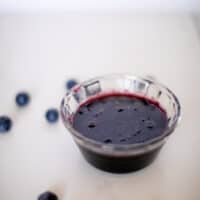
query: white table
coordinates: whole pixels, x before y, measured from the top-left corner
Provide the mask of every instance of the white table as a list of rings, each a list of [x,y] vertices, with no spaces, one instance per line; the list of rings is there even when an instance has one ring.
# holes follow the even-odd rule
[[[144,200],[200,200],[200,194],[200,120],[200,110],[199,106],[200,98],[199,86],[200,82],[200,43],[199,36],[191,19],[187,16],[147,16],[143,17],[135,16],[82,16],[70,15],[44,16],[23,15],[19,16],[0,16],[0,114],[6,114],[12,117],[14,124],[9,134],[0,136],[0,200],[36,200],[38,195],[45,190],[51,190],[57,193],[61,200],[131,200],[135,199]],[[161,152],[158,158],[152,165],[141,171],[124,175],[117,175],[103,172],[94,168],[85,162],[74,143],[70,135],[65,129],[60,120],[57,125],[48,125],[44,118],[44,111],[50,107],[59,107],[61,99],[65,92],[64,83],[70,77],[75,77],[81,80],[98,75],[113,72],[129,72],[140,75],[147,74],[155,75],[162,82],[170,87],[180,99],[182,107],[182,123],[171,137]],[[31,103],[27,108],[19,109],[15,106],[14,97],[17,92],[24,89],[31,93]]]

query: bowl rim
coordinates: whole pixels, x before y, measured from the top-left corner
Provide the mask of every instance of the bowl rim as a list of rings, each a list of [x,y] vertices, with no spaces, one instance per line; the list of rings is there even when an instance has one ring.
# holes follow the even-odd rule
[[[73,87],[70,91],[66,93],[62,100],[60,108],[61,117],[65,126],[72,135],[77,143],[84,146],[86,148],[93,151],[104,154],[111,154],[112,156],[119,155],[127,155],[140,154],[157,148],[163,145],[167,139],[170,134],[172,133],[179,123],[181,118],[181,106],[179,101],[176,95],[167,87],[156,80],[151,78],[152,77],[138,76],[134,75],[125,73],[116,73],[114,74],[107,74],[102,76],[98,76],[87,80],[80,83]],[[111,78],[116,78],[133,79],[133,80],[137,79],[142,80],[146,82],[155,84],[162,88],[163,88],[169,93],[170,93],[174,100],[177,106],[177,112],[174,120],[171,126],[166,128],[165,132],[161,135],[157,137],[153,138],[142,143],[124,144],[114,144],[110,143],[108,144],[104,143],[88,138],[84,136],[75,129],[74,129],[72,125],[69,121],[65,119],[65,115],[63,109],[65,105],[65,98],[68,96],[72,95],[81,87],[89,83],[100,79]]]

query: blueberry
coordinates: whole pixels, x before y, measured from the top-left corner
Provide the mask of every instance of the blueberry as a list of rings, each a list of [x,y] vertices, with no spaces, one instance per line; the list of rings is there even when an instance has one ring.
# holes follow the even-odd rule
[[[59,116],[58,110],[54,108],[50,108],[52,109],[48,109],[45,116],[46,116],[47,121],[51,123],[54,123],[58,120]]]
[[[39,195],[38,200],[58,200],[58,198],[56,194],[52,192],[48,191],[45,192]]]
[[[30,99],[30,97],[28,93],[26,92],[21,92],[17,94],[16,97],[16,104],[21,107],[25,106],[29,103]]]
[[[71,79],[67,81],[66,84],[66,89],[70,90],[71,88],[78,84],[77,80],[73,79]]]
[[[0,116],[0,133],[4,133],[9,131],[11,129],[12,125],[12,121],[9,117],[5,116]]]

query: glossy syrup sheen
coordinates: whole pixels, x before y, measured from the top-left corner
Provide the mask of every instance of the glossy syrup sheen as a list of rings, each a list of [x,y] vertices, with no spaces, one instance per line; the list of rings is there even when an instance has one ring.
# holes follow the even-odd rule
[[[96,97],[89,100],[80,106],[73,118],[73,127],[83,135],[89,138],[103,143],[124,144],[128,144],[141,143],[149,140],[159,136],[163,134],[166,128],[167,124],[167,117],[165,111],[160,107],[158,103],[148,99],[130,94],[113,93]]]

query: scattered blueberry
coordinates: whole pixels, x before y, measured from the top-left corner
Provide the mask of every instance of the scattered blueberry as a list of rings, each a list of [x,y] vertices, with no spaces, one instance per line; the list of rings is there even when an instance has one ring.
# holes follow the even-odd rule
[[[21,107],[25,106],[29,103],[30,99],[30,97],[28,93],[26,92],[21,92],[17,94],[16,97],[16,101],[17,105]]]
[[[67,81],[66,84],[66,88],[69,90],[73,87],[78,84],[77,80],[73,79],[71,79]]]
[[[12,122],[10,118],[6,116],[0,116],[0,133],[4,133],[9,131],[10,130],[12,126]]]
[[[58,200],[58,198],[56,194],[52,192],[48,191],[45,192],[39,195],[38,200]]]
[[[46,116],[47,121],[51,123],[54,123],[58,120],[59,116],[58,110],[54,108],[50,109],[48,109],[45,116]]]

